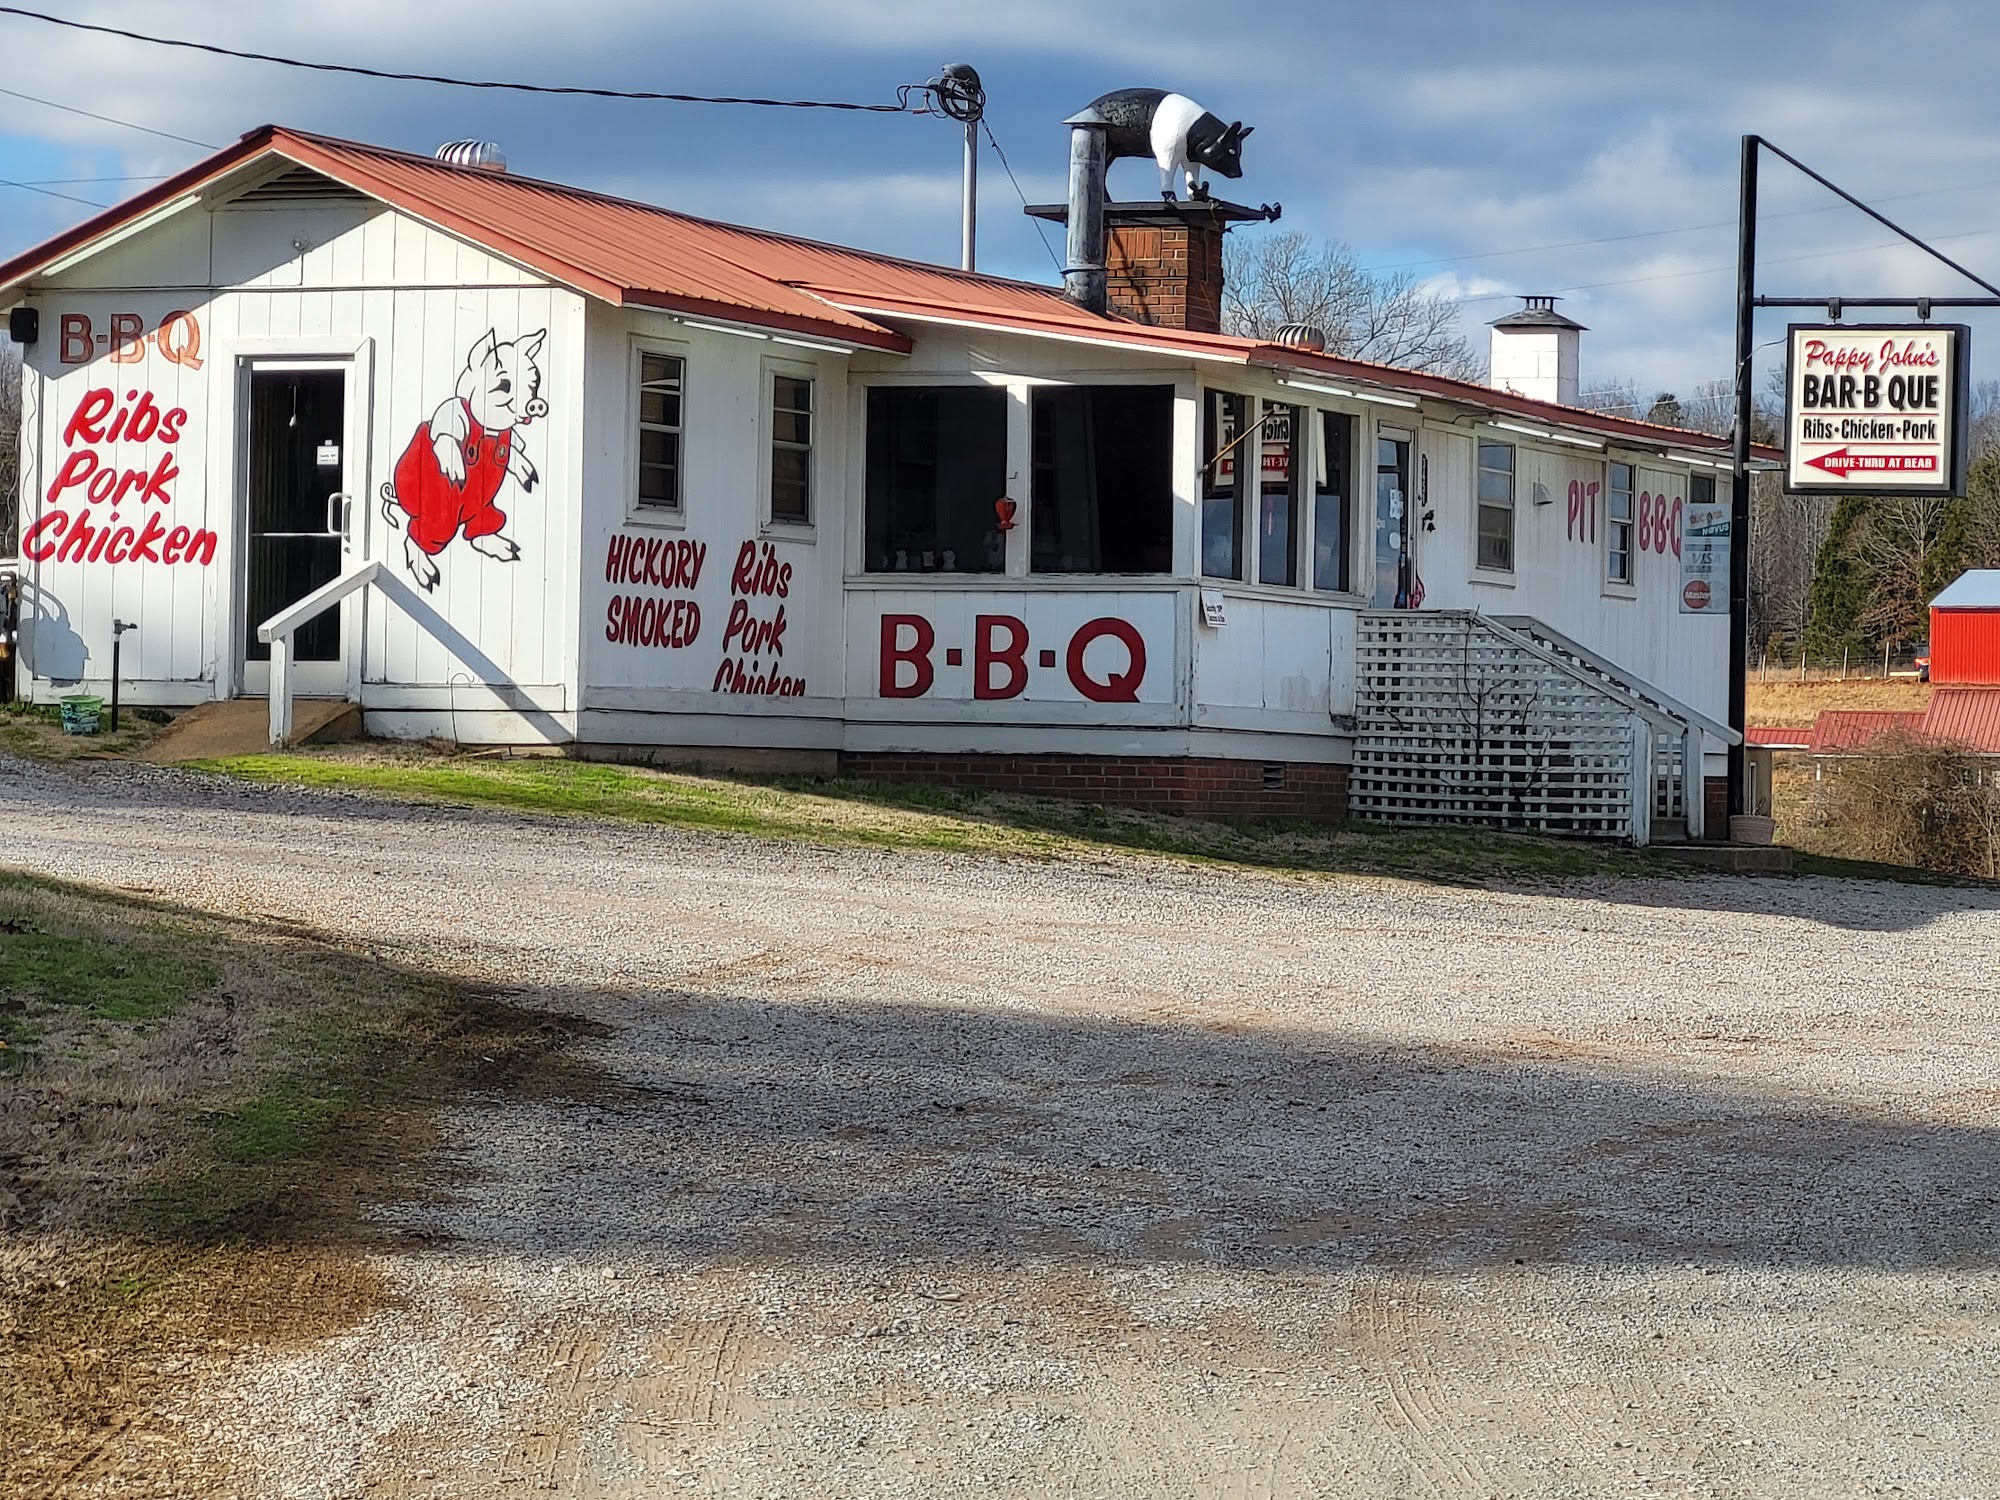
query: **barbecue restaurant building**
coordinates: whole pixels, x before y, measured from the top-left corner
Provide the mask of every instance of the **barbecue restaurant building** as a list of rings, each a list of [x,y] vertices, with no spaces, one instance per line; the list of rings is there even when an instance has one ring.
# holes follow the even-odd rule
[[[1544,301],[1497,325],[1494,388],[1218,333],[1222,224],[1199,204],[1110,217],[1110,306],[1094,312],[1049,289],[708,221],[510,173],[479,148],[453,162],[268,126],[168,181],[0,267],[0,303],[27,344],[19,517],[20,689],[36,700],[107,689],[118,622],[126,702],[179,705],[279,692],[354,700],[376,734],[721,762],[753,751],[769,764],[1008,786],[1204,812],[1340,815],[1376,723],[1393,749],[1398,650],[1438,652],[1419,621],[1526,620],[1582,674],[1680,710],[1689,766],[1719,777],[1726,740],[1727,602],[1686,587],[1689,518],[1716,495],[1724,441],[1575,409],[1576,328]]]

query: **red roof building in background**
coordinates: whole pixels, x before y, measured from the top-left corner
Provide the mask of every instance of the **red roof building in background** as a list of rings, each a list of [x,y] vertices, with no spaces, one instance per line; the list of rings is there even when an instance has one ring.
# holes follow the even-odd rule
[[[2000,570],[1967,570],[1931,602],[1930,680],[1939,685],[2000,687]]]

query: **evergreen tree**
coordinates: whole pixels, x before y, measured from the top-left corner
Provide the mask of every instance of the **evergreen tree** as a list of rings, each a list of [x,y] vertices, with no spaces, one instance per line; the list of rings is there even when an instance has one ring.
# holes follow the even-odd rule
[[[1851,649],[1865,649],[1869,644],[1862,622],[1870,600],[1870,586],[1858,559],[1858,533],[1866,526],[1869,497],[1850,496],[1839,499],[1826,537],[1816,557],[1810,596],[1810,617],[1804,649],[1823,660]]]

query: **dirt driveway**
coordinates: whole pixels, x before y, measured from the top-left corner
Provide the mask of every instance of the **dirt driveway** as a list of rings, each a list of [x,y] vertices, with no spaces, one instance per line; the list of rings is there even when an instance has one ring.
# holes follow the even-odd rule
[[[446,1148],[382,1212],[394,1306],[303,1352],[195,1369],[166,1420],[231,1471],[238,1496],[1610,1496],[1988,1495],[2000,1492],[1999,903],[1986,893],[1811,880],[1698,879],[1519,894],[1371,880],[1279,881],[1121,859],[1093,866],[851,852],[263,791],[143,770],[83,774],[0,763],[0,861],[58,876],[155,889],[202,906],[299,920],[416,962],[477,974],[609,1029],[583,1049],[606,1083],[587,1099],[475,1099],[447,1121]]]

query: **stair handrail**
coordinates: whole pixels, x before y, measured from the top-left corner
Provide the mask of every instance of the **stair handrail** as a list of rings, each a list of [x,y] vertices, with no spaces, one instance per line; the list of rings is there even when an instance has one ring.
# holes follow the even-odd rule
[[[295,632],[353,593],[376,582],[384,566],[378,558],[342,574],[299,599],[258,626],[258,639],[271,647],[268,693],[270,743],[277,747],[289,743],[293,731],[294,667],[293,639]]]
[[[1538,618],[1524,615],[1488,615],[1483,618],[1517,634],[1541,635],[1560,652],[1566,652],[1586,663],[1596,672],[1614,678],[1613,684],[1643,701],[1649,701],[1681,724],[1697,726],[1727,746],[1742,743],[1742,734],[1649,684],[1642,689],[1630,686],[1630,674],[1607,658],[1576,642]]]

